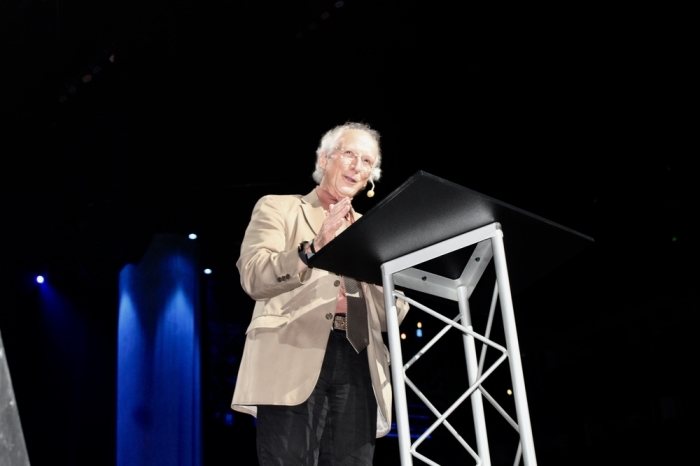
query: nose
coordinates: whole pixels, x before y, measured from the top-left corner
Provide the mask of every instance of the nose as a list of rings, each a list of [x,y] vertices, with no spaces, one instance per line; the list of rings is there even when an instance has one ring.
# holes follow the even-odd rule
[[[351,164],[352,169],[356,171],[357,172],[362,172],[363,168],[361,159],[361,155],[357,155],[355,153],[352,161]]]

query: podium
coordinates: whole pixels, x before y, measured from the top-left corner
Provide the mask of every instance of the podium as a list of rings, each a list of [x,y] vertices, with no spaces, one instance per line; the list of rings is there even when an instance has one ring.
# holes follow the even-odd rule
[[[593,243],[593,239],[550,221],[420,170],[310,259],[310,266],[349,276],[368,283],[383,284],[401,465],[412,465],[414,456],[429,465],[439,465],[417,449],[432,432],[442,426],[452,434],[478,465],[491,466],[491,461],[484,412],[484,399],[518,432],[520,440],[515,453],[514,464],[537,465],[513,308],[512,295],[528,286]],[[406,374],[412,365],[452,328],[462,334],[469,387],[448,409],[441,413]],[[396,306],[396,299],[407,300],[413,311],[423,312],[444,323],[445,327],[404,365]],[[482,333],[475,332],[468,300],[492,260],[496,276],[486,328]],[[512,418],[485,389],[483,382],[507,359],[515,402],[516,420]],[[411,444],[406,387],[410,388],[435,417],[433,424]],[[449,417],[468,397],[471,403],[476,445],[470,445],[449,422]],[[411,298],[396,292],[396,286],[456,303],[459,314],[452,319]],[[501,345],[490,338],[496,306],[501,310],[505,341]],[[487,350],[498,352],[499,358],[488,367],[484,367]],[[477,356],[476,341],[483,343]],[[506,232],[508,236],[506,248],[503,237]]]

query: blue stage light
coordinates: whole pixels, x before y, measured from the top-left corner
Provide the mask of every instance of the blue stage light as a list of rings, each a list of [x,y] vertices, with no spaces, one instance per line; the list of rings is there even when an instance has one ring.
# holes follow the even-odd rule
[[[212,273],[212,270],[208,268],[206,268],[205,270],[204,268],[204,273],[208,275]]]
[[[188,235],[189,239],[193,240],[196,239],[197,239],[197,235],[193,233],[192,233]]]
[[[45,280],[43,276],[39,275],[36,278],[36,282],[42,284],[40,283],[44,283]]]
[[[416,337],[421,338],[423,335],[422,329],[418,328],[417,330],[416,328]]]

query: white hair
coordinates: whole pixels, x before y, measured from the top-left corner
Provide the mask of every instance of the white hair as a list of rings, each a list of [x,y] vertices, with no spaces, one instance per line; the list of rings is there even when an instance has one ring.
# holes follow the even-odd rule
[[[371,136],[377,145],[377,157],[371,172],[370,177],[372,181],[378,181],[381,176],[381,171],[380,167],[381,159],[381,152],[379,146],[379,141],[380,137],[379,133],[368,125],[363,123],[350,122],[334,127],[323,135],[316,153],[316,159],[315,170],[312,176],[317,185],[321,183],[325,171],[318,165],[318,158],[321,156],[330,157],[331,152],[335,149],[338,141],[346,130],[360,130],[365,132]]]

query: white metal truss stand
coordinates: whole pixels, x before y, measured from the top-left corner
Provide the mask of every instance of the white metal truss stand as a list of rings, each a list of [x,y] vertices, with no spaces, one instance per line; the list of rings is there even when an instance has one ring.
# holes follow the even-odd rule
[[[520,464],[521,456],[525,466],[536,466],[536,461],[512,301],[501,228],[500,223],[493,223],[382,264],[382,275],[387,313],[388,335],[392,362],[391,367],[394,390],[401,465],[413,465],[413,456],[430,465],[440,466],[417,451],[418,446],[439,426],[446,427],[474,459],[477,466],[491,466],[483,404],[484,397],[520,434],[520,443],[515,454],[514,465]],[[469,388],[443,413],[439,412],[406,376],[406,370],[452,327],[462,332],[466,359]],[[404,366],[396,307],[396,298],[405,299],[415,309],[425,312],[445,323],[445,328],[439,333]],[[491,259],[495,261],[496,281],[486,331],[481,335],[473,331],[468,300]],[[483,381],[507,358],[509,362],[516,409],[517,423],[501,408],[482,386]],[[460,277],[455,280],[414,268],[418,264],[472,245],[476,245],[472,255]],[[406,394],[407,384],[438,419],[411,445]],[[394,285],[455,301],[459,307],[459,316],[450,319],[409,298],[395,292]],[[476,451],[465,441],[448,422],[448,417],[465,399],[470,397],[476,436]],[[505,348],[489,339],[497,300],[500,304],[505,333]],[[484,371],[485,354],[488,346],[502,353],[497,361]],[[475,345],[475,339],[484,343],[478,362]]]

